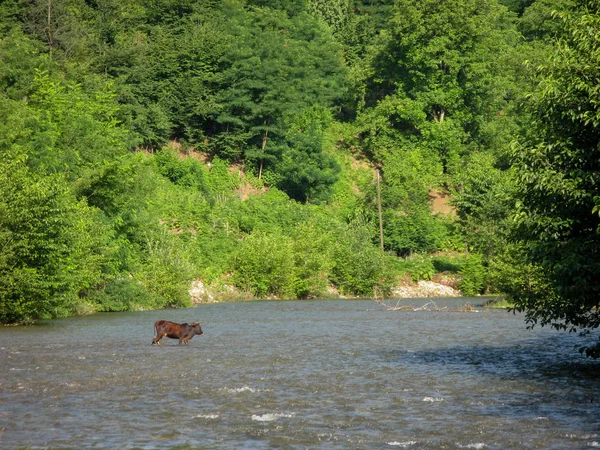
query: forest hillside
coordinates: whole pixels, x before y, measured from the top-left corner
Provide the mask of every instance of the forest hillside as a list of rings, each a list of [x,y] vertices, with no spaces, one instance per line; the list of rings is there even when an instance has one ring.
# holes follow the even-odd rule
[[[583,251],[598,251],[597,143],[598,73],[598,6],[596,1],[554,0],[127,0],[4,0],[0,5],[0,322],[15,323],[81,313],[190,306],[192,287],[201,299],[306,298],[338,296],[387,297],[403,285],[435,279],[471,295],[498,293],[509,294],[532,323],[563,320],[582,327],[597,301],[597,260],[583,257]],[[575,282],[565,267],[583,269]],[[583,288],[586,294],[575,298],[573,291]]]

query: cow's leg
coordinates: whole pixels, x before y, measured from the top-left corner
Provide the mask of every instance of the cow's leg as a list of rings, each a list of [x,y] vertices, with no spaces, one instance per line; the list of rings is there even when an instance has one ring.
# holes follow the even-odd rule
[[[153,338],[152,344],[155,344],[160,345],[160,342],[163,337],[166,336],[166,332],[165,334],[161,334],[157,333],[157,336]]]

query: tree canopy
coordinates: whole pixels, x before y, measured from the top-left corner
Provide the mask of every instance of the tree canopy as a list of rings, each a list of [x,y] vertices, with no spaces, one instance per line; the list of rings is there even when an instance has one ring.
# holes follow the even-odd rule
[[[537,266],[550,283],[543,295],[535,290],[514,292],[518,309],[527,311],[527,321],[548,324],[561,328],[597,328],[600,324],[598,275],[600,269],[599,204],[600,194],[598,181],[600,174],[600,91],[597,82],[600,68],[600,3],[586,0],[577,11],[560,14],[564,26],[553,57],[546,65],[539,68],[541,81],[532,95],[530,107],[536,132],[533,137],[515,148],[513,155],[517,174],[517,204],[515,215],[518,225],[516,237],[522,244],[528,261]]]

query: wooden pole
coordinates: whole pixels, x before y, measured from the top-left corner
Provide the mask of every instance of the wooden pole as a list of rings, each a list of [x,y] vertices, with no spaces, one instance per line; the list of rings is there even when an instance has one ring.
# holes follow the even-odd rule
[[[378,168],[377,170],[377,195],[378,211],[379,221],[380,241],[380,245],[382,252],[384,249],[383,229],[382,214],[381,196],[380,177],[380,172]]]

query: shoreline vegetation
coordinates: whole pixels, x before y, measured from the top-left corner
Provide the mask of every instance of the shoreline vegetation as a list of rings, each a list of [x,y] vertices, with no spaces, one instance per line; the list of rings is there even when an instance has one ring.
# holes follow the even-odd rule
[[[462,294],[466,298],[505,293],[529,324],[572,330],[599,327],[600,259],[588,256],[600,253],[599,130],[600,0],[376,0],[127,0],[52,0],[44,1],[2,0],[0,10],[0,323],[30,323],[37,320],[102,312],[187,308],[200,301],[220,300],[344,298],[432,298]]]
[[[275,296],[269,296],[265,298],[256,298],[250,293],[242,291],[234,286],[229,284],[222,284],[218,286],[207,286],[202,280],[196,280],[192,282],[189,292],[191,301],[193,306],[210,303],[230,302],[256,300],[282,300],[282,298]],[[421,280],[417,282],[405,282],[391,289],[389,295],[385,297],[394,299],[405,298],[430,298],[453,297],[463,297],[461,291],[446,284],[430,281]],[[345,295],[337,290],[334,286],[329,286],[326,291],[322,296],[309,297],[312,299],[354,299],[359,298],[376,300],[382,297],[375,295],[371,296]]]
[[[441,298],[452,298],[465,297],[459,289],[448,284],[448,281],[440,282],[421,280],[416,282],[410,281],[405,281],[391,290],[390,295],[383,298],[376,296],[348,296],[341,293],[333,286],[329,286],[325,295],[308,298],[312,300],[323,300],[338,299],[342,300],[363,299],[378,301],[405,299]],[[285,300],[276,296],[271,296],[264,298],[256,298],[250,293],[242,291],[230,284],[223,284],[216,286],[207,286],[202,280],[196,280],[191,283],[189,291],[192,306],[215,303],[272,300]],[[510,308],[513,304],[500,294],[477,295],[486,307],[505,308]]]

